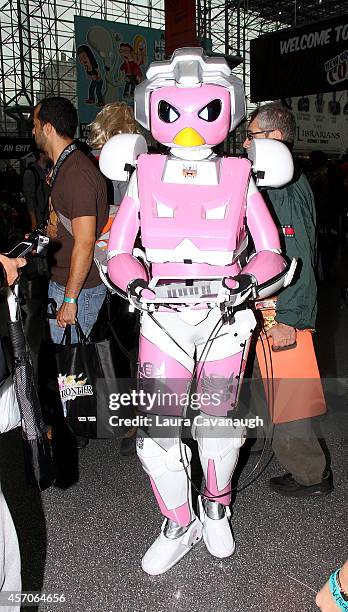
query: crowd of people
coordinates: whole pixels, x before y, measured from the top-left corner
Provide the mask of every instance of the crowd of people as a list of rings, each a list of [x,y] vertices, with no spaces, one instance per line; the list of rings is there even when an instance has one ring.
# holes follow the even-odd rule
[[[8,227],[1,236],[1,252],[5,253],[15,240],[11,223],[24,233],[45,225],[51,248],[44,258],[34,256],[27,261],[0,256],[1,284],[11,286],[17,279],[20,267],[25,266],[20,282],[26,333],[32,352],[37,376],[40,376],[39,356],[44,342],[61,343],[66,328],[71,325],[73,342],[79,342],[75,324],[77,319],[85,335],[90,334],[102,310],[107,291],[94,260],[94,248],[97,239],[103,239],[115,218],[109,267],[111,279],[122,288],[144,297],[148,287],[139,267],[138,285],[132,288],[122,277],[133,264],[126,260],[128,235],[119,238],[121,223],[133,234],[132,249],[138,234],[138,224],[125,218],[125,204],[117,213],[121,200],[136,208],[135,173],[130,181],[106,181],[98,168],[99,151],[111,137],[120,134],[140,134],[141,130],[130,107],[123,103],[112,103],[104,106],[91,126],[89,141],[90,151],[87,155],[75,139],[78,120],[76,110],[70,101],[59,96],[40,101],[33,111],[34,161],[27,166],[22,181],[8,169],[8,182],[3,184],[0,204],[1,228],[8,218]],[[306,174],[296,162],[293,179],[283,187],[264,190],[262,194],[280,235],[281,254],[301,261],[294,280],[267,307],[269,317],[266,334],[276,351],[295,346],[299,332],[314,330],[317,310],[317,280],[324,280],[329,276],[332,235],[345,239],[348,187],[346,158],[340,164],[328,161],[325,155],[315,152],[310,157],[311,170]],[[150,475],[152,487],[165,521],[159,536],[143,559],[143,570],[150,574],[162,573],[174,565],[201,537],[201,522],[206,546],[213,556],[223,558],[233,553],[234,544],[229,525],[230,481],[240,448],[226,446],[226,457],[231,455],[231,465],[226,467],[211,448],[205,448],[198,435],[197,440],[203,469],[207,461],[205,498],[200,500],[199,519],[186,499],[186,468],[182,473],[183,485],[179,480],[181,467],[168,470],[176,473],[176,485],[180,493],[173,506],[167,501],[175,495],[169,494],[162,480],[168,476],[153,461],[176,462],[175,441],[157,439],[148,452],[146,434],[140,432],[137,451],[145,471]],[[286,472],[270,481],[271,490],[281,495],[299,497],[327,495],[333,491],[333,476],[310,420],[304,409],[303,418],[274,425],[264,413],[264,427],[278,462]],[[244,147],[247,152],[254,140],[263,139],[281,141],[292,151],[296,126],[291,110],[279,103],[269,103],[255,110],[248,119]],[[0,558],[0,590],[20,590],[20,568],[18,547],[11,518],[0,489],[0,534],[9,545],[4,558]],[[348,572],[346,564],[317,595],[317,605],[325,612],[347,608]],[[129,375],[134,373],[140,322],[135,315],[127,320],[127,333],[132,359],[129,365]],[[149,330],[154,322],[144,316],[139,366],[144,369],[149,362]],[[122,442],[121,451],[126,455],[135,454],[136,428],[131,426]],[[277,242],[266,247],[254,228],[254,246],[257,252],[277,252]],[[115,296],[113,306],[119,313],[119,323],[129,315],[122,298]],[[179,148],[172,151],[179,158],[187,134],[173,140]],[[261,377],[255,354],[250,354],[254,377]],[[54,422],[48,412],[45,416],[50,435],[55,435]],[[335,207],[327,216],[328,204],[332,197],[332,185],[335,185]],[[17,222],[23,211],[22,192],[26,209],[24,225]],[[218,487],[217,476],[224,469],[225,485]],[[156,319],[161,324],[174,315],[162,313]],[[51,316],[46,330],[46,305],[48,299]],[[168,124],[170,110],[163,108],[163,116]],[[255,262],[250,269],[250,274],[257,275]],[[186,327],[182,334],[182,346],[186,341]],[[256,453],[261,448],[256,440],[253,449]],[[77,440],[80,448],[89,440]],[[0,370],[5,358],[0,351]],[[2,381],[8,376],[4,365]],[[215,469],[215,485],[210,484]],[[208,111],[207,117],[216,112],[213,108]],[[221,532],[224,542],[219,548]]]

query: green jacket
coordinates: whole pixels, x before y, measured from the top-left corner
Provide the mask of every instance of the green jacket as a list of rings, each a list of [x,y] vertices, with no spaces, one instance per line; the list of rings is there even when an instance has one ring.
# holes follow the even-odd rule
[[[314,269],[315,265],[316,235],[316,217],[314,197],[309,184],[305,176],[295,170],[294,180],[283,188],[266,190],[263,194],[273,210],[274,218],[280,231],[283,252],[290,259],[294,257],[297,259],[297,269],[291,285],[280,292],[277,300],[276,317],[277,322],[287,324],[299,329],[314,328],[317,310],[317,289]]]

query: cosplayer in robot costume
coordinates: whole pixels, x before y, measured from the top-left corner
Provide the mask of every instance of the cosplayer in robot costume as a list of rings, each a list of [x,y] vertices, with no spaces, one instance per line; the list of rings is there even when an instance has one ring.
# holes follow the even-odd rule
[[[155,139],[169,148],[169,154],[144,154],[139,157],[126,194],[111,230],[108,248],[108,274],[113,283],[144,308],[156,302],[156,291],[167,296],[165,304],[142,312],[139,357],[139,375],[143,378],[164,378],[168,389],[171,380],[189,382],[198,365],[199,376],[197,390],[222,389],[221,400],[218,404],[201,407],[202,425],[197,422],[193,429],[205,478],[205,489],[198,501],[199,517],[194,512],[191,500],[190,464],[191,452],[188,446],[181,443],[179,437],[155,437],[140,433],[137,443],[137,453],[144,469],[148,475],[161,513],[165,517],[160,534],[141,560],[143,570],[151,575],[162,574],[177,563],[202,537],[209,552],[217,558],[229,557],[234,551],[235,545],[230,524],[231,479],[244,438],[244,430],[216,425],[216,416],[224,418],[233,415],[255,319],[251,309],[243,306],[244,300],[271,295],[284,284],[288,267],[281,254],[278,232],[251,175],[251,162],[246,159],[218,156],[213,151],[242,120],[245,112],[244,90],[241,81],[234,76],[223,58],[206,58],[200,48],[177,49],[170,60],[151,64],[145,81],[135,89],[135,114],[138,121],[151,132]],[[247,228],[252,236],[256,251],[242,270],[240,261],[247,244]],[[133,255],[133,247],[139,231],[149,267]],[[222,317],[224,301],[233,305],[233,316]],[[171,407],[165,414],[180,415],[183,407]],[[209,284],[219,282],[220,290],[214,293]]]

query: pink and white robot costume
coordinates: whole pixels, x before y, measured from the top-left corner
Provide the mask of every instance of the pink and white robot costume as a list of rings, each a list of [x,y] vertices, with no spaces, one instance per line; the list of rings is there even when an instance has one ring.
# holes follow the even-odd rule
[[[249,299],[272,294],[283,285],[287,265],[281,254],[278,233],[266,205],[251,176],[251,162],[246,159],[218,156],[213,151],[242,120],[245,112],[244,91],[241,81],[234,76],[223,58],[207,58],[199,48],[177,49],[170,61],[156,62],[149,67],[146,80],[135,89],[135,114],[138,121],[151,132],[155,139],[170,148],[168,155],[144,154],[140,156],[111,231],[108,249],[108,274],[113,283],[144,306],[166,295],[165,304],[142,314],[139,360],[139,375],[143,381],[163,379],[166,392],[186,389],[193,373],[198,372],[197,391],[219,390],[221,401],[200,407],[202,419],[194,419],[193,435],[197,443],[206,485],[199,501],[199,518],[195,513],[191,503],[190,470],[191,449],[181,443],[178,430],[170,437],[144,435],[137,440],[137,452],[144,469],[149,476],[160,511],[165,518],[160,534],[143,557],[142,568],[150,575],[162,574],[177,563],[202,537],[210,553],[218,558],[229,557],[234,551],[235,545],[230,524],[231,479],[244,438],[244,432],[231,426],[221,427],[221,420],[232,416],[236,403],[255,320],[251,308],[235,306]],[[139,231],[149,267],[131,253]],[[256,251],[242,269],[241,260],[247,245],[247,228],[253,239]],[[158,406],[153,407],[157,414],[181,415],[183,406]],[[234,315],[222,317],[221,303],[232,298]],[[217,282],[221,290],[214,291]]]

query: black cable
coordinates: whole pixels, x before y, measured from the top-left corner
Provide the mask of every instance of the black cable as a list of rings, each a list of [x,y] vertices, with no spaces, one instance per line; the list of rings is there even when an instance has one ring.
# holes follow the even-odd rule
[[[190,358],[192,357],[183,349],[183,348],[162,325],[153,317],[152,313],[148,312],[148,314],[152,321],[159,327],[164,331],[171,341],[183,352]]]
[[[257,469],[262,462],[263,457],[267,451],[267,442],[271,444],[273,436],[274,424],[269,439],[267,433],[261,453],[259,458],[253,469],[249,472],[248,477],[250,477]],[[241,492],[247,488],[257,480],[263,473],[266,469],[273,458],[273,450],[266,463],[261,470],[249,483],[245,484],[242,483],[238,488],[237,486],[237,492]],[[269,351],[270,363],[272,386],[272,401],[273,399],[272,408],[272,413],[273,415],[274,392],[274,384],[273,373],[272,358],[270,350],[270,344],[267,336],[265,330],[264,324],[258,327],[265,333],[265,335]],[[269,388],[269,384],[270,380],[263,337],[260,335],[261,344],[263,350],[265,363],[268,392],[266,395],[267,403],[269,400],[270,395]],[[269,403],[268,405],[268,410],[270,411]]]
[[[182,431],[184,419],[185,419],[190,400],[188,399],[188,403],[184,406],[183,411],[183,417],[180,425],[179,432],[179,438],[178,436],[181,462],[183,466],[187,480],[188,480],[195,491],[204,498],[209,499],[210,497],[204,495],[191,478],[189,474],[183,458],[183,448],[184,444],[182,441]],[[208,346],[207,355],[205,356],[205,360],[213,343],[212,342],[217,338],[217,335],[223,326],[224,324],[221,315],[221,317],[216,324],[210,334],[206,341],[200,356],[201,360]],[[191,377],[189,384],[188,391],[188,397],[190,399],[191,392],[191,388],[196,375],[197,370],[201,362],[196,362]],[[213,497],[224,497],[226,494],[224,493]],[[212,337],[216,330],[219,325],[219,327],[216,333],[215,337]],[[201,370],[201,372],[204,365],[204,361]],[[210,344],[208,348],[209,342]],[[209,495],[213,496],[213,494]]]
[[[197,379],[198,381],[204,366],[204,361],[202,362],[202,357],[207,349],[207,353],[203,359],[206,359],[213,342],[217,337],[224,324],[223,320],[221,316],[206,341],[200,356],[201,361],[196,363],[193,369],[189,383],[187,396],[190,398],[191,390],[199,365],[202,364],[199,376]],[[183,426],[190,400],[189,399],[183,410],[183,414],[179,430],[179,443],[180,457],[187,479],[195,491],[205,499],[225,497],[226,493],[216,495],[212,493],[205,487],[209,494],[205,496],[195,484],[188,472],[184,459],[182,446],[184,445],[181,438]],[[254,467],[248,474],[244,482],[237,488],[237,492],[243,491],[256,481],[260,477],[267,467],[272,459],[273,454],[259,473],[249,482],[247,482],[248,478],[255,472],[261,463],[266,447],[267,442],[272,440],[274,428],[273,424],[271,439],[266,438],[259,460]],[[152,313],[147,311],[151,318],[174,343],[182,351],[189,356],[187,352],[182,348],[163,326],[153,317]],[[272,385],[272,398],[274,398],[273,373],[272,360],[270,349],[270,344],[266,335],[268,345],[271,369]],[[269,381],[267,361],[265,357],[267,383],[269,387]],[[265,354],[263,339],[261,339],[263,350]],[[240,374],[238,385],[241,384]],[[265,332],[263,324],[261,329]],[[267,399],[269,401],[269,391]],[[237,398],[239,389],[237,389]],[[215,332],[215,337],[212,336]],[[176,310],[176,308],[170,308]]]
[[[216,495],[209,491],[207,487],[207,483],[205,483],[205,487],[209,495],[205,495],[196,486],[189,474],[184,462],[182,449],[183,443],[181,439],[183,423],[188,406],[188,404],[185,405],[183,413],[183,419],[180,426],[179,433],[179,447],[181,460],[187,479],[195,491],[205,499],[210,499],[212,496],[215,499],[225,497],[226,493],[223,493]],[[200,356],[201,359],[208,346],[208,350],[205,360],[206,359],[213,341],[216,339],[218,334],[224,323],[222,321],[222,316],[210,334],[207,340]],[[188,397],[190,396],[191,388],[196,372],[200,363],[197,362],[195,366],[190,380]],[[248,474],[248,478],[253,473],[260,463],[262,457],[262,453],[260,459],[252,471]],[[214,338],[212,336],[220,322],[221,322],[219,329],[218,329]],[[204,366],[204,361],[200,371],[200,376]],[[247,485],[242,488],[247,488],[255,479]],[[265,468],[264,468],[257,477],[259,477]],[[241,361],[240,373],[241,373],[242,363]],[[239,381],[238,385],[240,385],[240,374],[239,377]],[[236,396],[238,396],[238,388],[237,392]],[[198,376],[197,380],[199,380]]]
[[[178,439],[179,441],[180,458],[188,481],[189,481],[196,492],[201,493],[191,478],[186,467],[183,454],[183,447],[184,445],[181,438],[184,419],[185,419],[190,399],[188,400],[187,404],[184,406],[183,411],[181,423],[179,429]],[[217,332],[218,333],[223,325],[222,316],[217,322],[206,341],[202,351],[201,356],[203,355],[209,343],[210,343],[216,338],[212,338],[213,335],[218,326],[220,326]],[[197,361],[193,369],[189,383],[187,394],[189,398],[191,394],[191,389],[199,364]],[[188,355],[186,351],[177,343],[159,321],[157,321],[152,317],[151,317],[168,337],[187,355]],[[226,494],[222,494],[216,497],[222,497]],[[208,350],[209,353],[211,343]],[[184,452],[186,453],[186,449]]]
[[[221,497],[225,497],[225,493],[217,495],[210,492],[207,488],[207,483],[204,485],[209,494],[205,496],[195,484],[188,473],[183,457],[182,448],[183,443],[181,439],[183,423],[188,406],[187,403],[183,412],[184,416],[179,429],[179,445],[181,461],[187,478],[193,488],[202,498],[209,499],[213,496],[215,500]],[[256,481],[262,474],[268,466],[273,457],[273,453],[261,471],[249,482],[247,481],[250,477],[257,469],[262,462],[263,457],[265,453],[268,438],[266,437],[260,457],[253,469],[248,474],[244,482],[238,487],[236,491],[239,492],[243,491]],[[207,347],[208,343],[211,343],[208,349],[208,353],[212,342],[216,339],[219,332],[223,325],[222,318],[220,319],[213,329],[206,342],[201,354],[201,358]],[[192,385],[199,363],[196,363],[190,380],[188,396],[190,395]],[[273,388],[273,374],[272,359],[270,351],[270,344],[266,335],[269,351],[272,381],[272,390]],[[217,331],[215,337],[211,338],[215,331],[220,321],[221,321],[221,325]],[[267,361],[265,359],[267,381],[269,381]],[[238,385],[241,385],[240,378],[242,363],[241,364]],[[204,361],[200,371],[201,375],[204,365]],[[238,397],[238,388],[237,390],[236,397]],[[261,338],[262,346],[263,344],[263,339]],[[264,326],[261,327],[265,331]],[[272,435],[274,428],[273,424]],[[273,440],[271,436],[270,441]],[[208,354],[204,357],[206,358]]]

